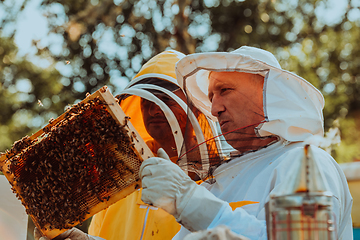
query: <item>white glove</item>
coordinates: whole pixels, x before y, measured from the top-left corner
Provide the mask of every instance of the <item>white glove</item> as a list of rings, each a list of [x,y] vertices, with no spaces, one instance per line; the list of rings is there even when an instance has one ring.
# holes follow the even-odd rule
[[[72,228],[61,234],[52,240],[103,240],[103,238],[90,236],[79,229],[76,228]],[[50,239],[46,237],[41,235],[40,231],[35,226],[34,233],[34,239],[37,240],[48,240]]]
[[[163,149],[158,149],[158,157],[149,158],[143,162],[140,168],[140,176],[142,180],[142,185],[143,189],[141,198],[144,202],[161,208],[174,216],[178,222],[191,231],[196,231],[206,229],[210,224],[221,209],[223,205],[227,203],[217,198],[205,188],[196,184],[189,176],[187,176],[181,168],[169,160],[169,158]]]

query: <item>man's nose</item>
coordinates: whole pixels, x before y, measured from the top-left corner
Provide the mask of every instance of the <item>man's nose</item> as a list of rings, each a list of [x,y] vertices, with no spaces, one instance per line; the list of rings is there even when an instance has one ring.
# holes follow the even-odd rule
[[[211,105],[211,114],[216,117],[218,117],[222,114],[221,113],[225,111],[225,107],[222,103],[220,99],[213,97]]]

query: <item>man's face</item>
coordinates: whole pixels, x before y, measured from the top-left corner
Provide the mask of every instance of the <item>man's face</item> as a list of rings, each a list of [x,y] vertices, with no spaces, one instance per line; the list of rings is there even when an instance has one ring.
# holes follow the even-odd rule
[[[171,129],[169,123],[160,107],[154,103],[144,99],[141,99],[141,110],[143,115],[144,123],[146,129],[150,135],[160,146],[162,148],[167,152],[170,157],[175,156],[177,157],[176,146],[173,134]],[[184,138],[189,137],[184,142],[187,148],[191,148],[193,146],[198,143],[194,139],[191,134],[186,134],[186,130],[192,132],[193,132],[193,127],[189,128],[189,124],[187,127],[187,115],[180,105],[171,98],[164,94],[156,94],[157,97],[168,106],[175,116],[176,120],[179,124]],[[176,95],[182,99],[182,101],[186,102],[186,98],[183,92],[179,89],[174,92]],[[199,180],[199,177],[193,172],[188,172],[189,176],[194,180]]]
[[[141,110],[143,115],[145,127],[148,132],[157,142],[161,143],[167,141],[168,145],[174,142],[173,135],[168,121],[159,106],[147,100],[142,99],[141,106]],[[186,114],[178,104],[171,98],[164,94],[160,94],[156,96],[169,107],[174,114],[178,121],[181,129],[185,128],[186,124]],[[178,95],[180,93],[175,93]]]
[[[239,72],[212,72],[209,77],[209,82],[208,95],[211,102],[211,114],[218,118],[222,133],[224,133],[260,122],[264,120],[263,103],[263,87],[264,79],[262,76],[254,74]],[[241,137],[237,131],[224,135],[228,143],[236,149],[242,148],[240,145],[249,144],[249,142],[241,141]],[[246,128],[241,132],[255,136],[256,138],[253,128]]]

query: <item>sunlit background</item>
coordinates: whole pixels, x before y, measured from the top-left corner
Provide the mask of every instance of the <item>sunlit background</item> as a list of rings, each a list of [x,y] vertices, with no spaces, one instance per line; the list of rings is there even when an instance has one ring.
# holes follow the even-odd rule
[[[171,48],[187,54],[196,52],[215,51],[231,51],[243,45],[261,47],[274,53],[284,69],[294,72],[312,83],[323,92],[326,100],[326,106],[324,111],[326,132],[330,130],[328,138],[332,140],[331,152],[338,162],[350,162],[360,159],[359,141],[360,127],[358,120],[360,95],[360,75],[358,71],[360,63],[359,31],[360,19],[360,0],[242,0],[201,0],[189,1],[163,0],[159,1],[145,0],[124,1],[120,0],[62,0],[2,0],[0,4],[0,72],[1,80],[0,96],[1,100],[0,133],[0,151],[4,151],[12,146],[13,142],[26,135],[30,135],[45,125],[50,118],[55,118],[64,112],[64,108],[83,99],[86,92],[92,93],[104,85],[109,85],[114,95],[121,91],[128,82],[148,59],[161,51]]]
[[[158,0],[0,0],[0,153],[10,148],[15,141],[32,134],[47,124],[50,119],[60,116],[66,107],[84,99],[87,92],[92,93],[105,85],[109,86],[114,96],[121,91],[146,61],[156,54],[167,49],[175,49],[186,54],[211,51],[232,51],[244,45],[259,47],[273,52],[284,69],[294,72],[312,83],[323,93],[326,101],[324,114],[327,145],[325,149],[330,152],[339,163],[360,161],[360,27],[360,0]],[[360,216],[353,214],[354,226],[360,226]],[[33,239],[31,231],[28,232],[28,240]],[[357,190],[352,192],[353,196],[359,195]],[[88,223],[83,224],[85,232]]]

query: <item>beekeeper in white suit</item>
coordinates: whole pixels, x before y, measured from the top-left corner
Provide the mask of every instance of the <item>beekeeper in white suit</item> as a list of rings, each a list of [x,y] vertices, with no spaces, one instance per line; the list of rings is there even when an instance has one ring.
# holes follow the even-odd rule
[[[142,188],[142,201],[162,208],[174,216],[183,227],[174,238],[181,239],[191,231],[210,229],[220,225],[225,225],[235,232],[251,239],[266,239],[265,205],[269,199],[269,195],[286,181],[287,170],[296,157],[300,155],[306,142],[317,136],[323,136],[323,114],[324,100],[322,94],[308,82],[300,77],[282,69],[274,56],[269,52],[256,48],[244,46],[230,53],[202,53],[189,55],[178,62],[176,68],[178,81],[194,104],[208,116],[218,121],[227,142],[238,151],[237,157],[223,163],[214,170],[212,181],[206,181],[200,186],[196,184],[175,164],[166,159],[166,154],[144,161],[141,167]],[[351,215],[352,199],[343,173],[333,158],[320,148],[313,147],[315,154],[319,161],[330,189],[333,195],[333,211],[335,216],[338,239],[353,239]]]

